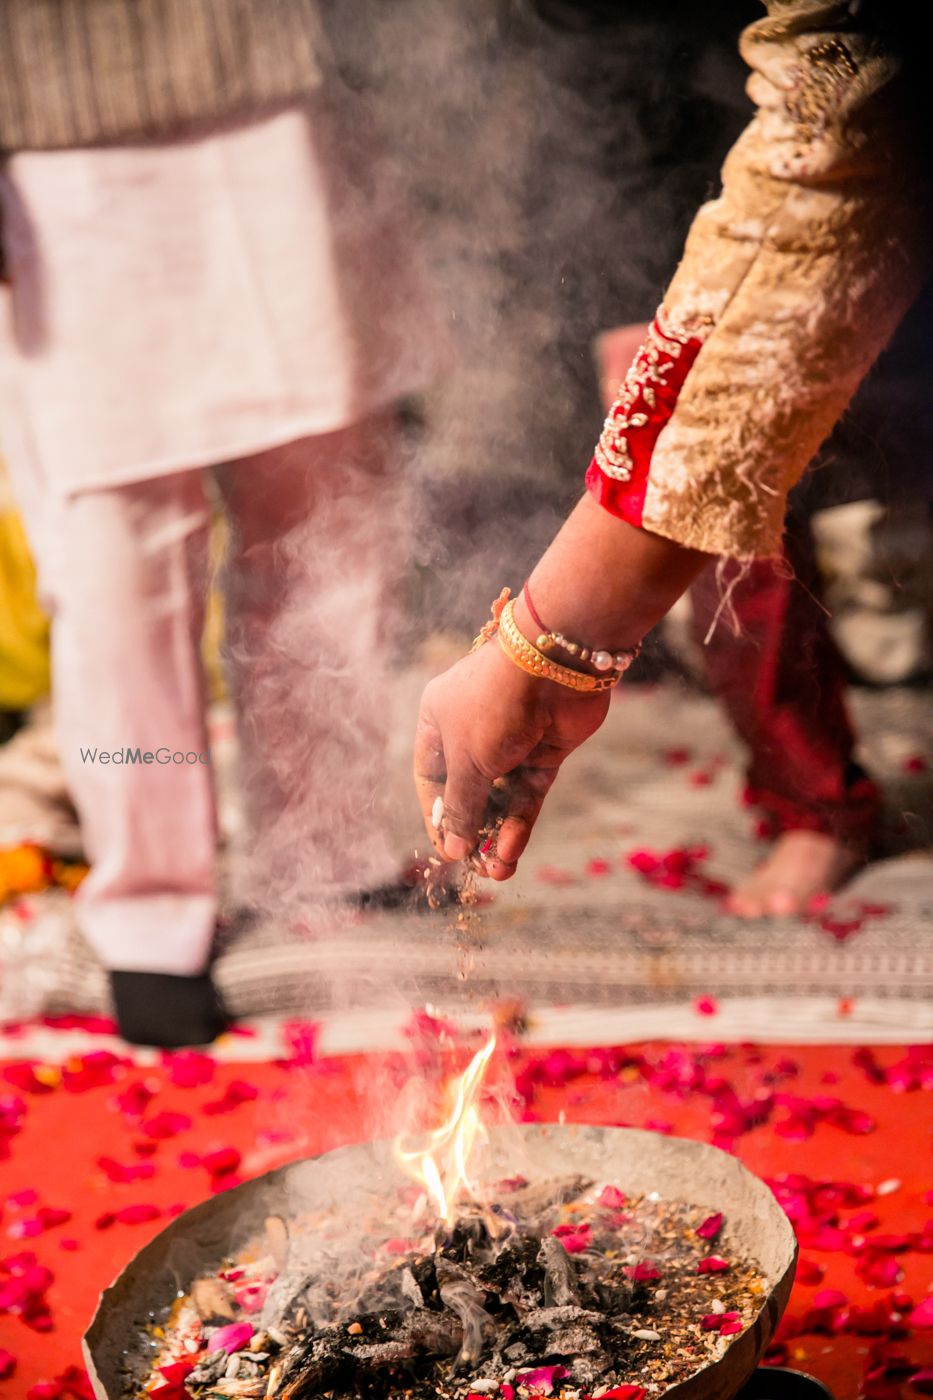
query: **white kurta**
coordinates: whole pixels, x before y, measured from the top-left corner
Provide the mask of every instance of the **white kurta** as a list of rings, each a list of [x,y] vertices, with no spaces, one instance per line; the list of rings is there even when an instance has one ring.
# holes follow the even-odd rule
[[[10,285],[0,295],[0,440],[15,477],[38,479],[57,493],[73,493],[239,458],[285,441],[335,430],[433,379],[438,350],[437,318],[428,299],[399,203],[377,160],[331,103],[316,97],[271,116],[184,141],[16,154],[0,178],[4,247]]]
[[[392,414],[376,411],[434,379],[441,338],[397,200],[374,151],[318,97],[272,116],[181,142],[15,155],[0,178],[8,286],[0,286],[0,436],[39,562],[43,593],[53,613],[53,685],[58,743],[93,868],[75,903],[82,928],[108,967],[188,974],[206,966],[218,911],[213,794],[209,768],[197,758],[207,745],[199,646],[205,593],[209,507],[202,467],[210,467],[231,527],[232,553],[225,589],[232,689],[240,710],[247,796],[258,818],[252,847],[270,895],[300,905],[388,875],[392,856],[374,815],[385,754],[384,610],[397,546]],[[119,765],[86,757],[126,746],[178,755],[178,762]]]

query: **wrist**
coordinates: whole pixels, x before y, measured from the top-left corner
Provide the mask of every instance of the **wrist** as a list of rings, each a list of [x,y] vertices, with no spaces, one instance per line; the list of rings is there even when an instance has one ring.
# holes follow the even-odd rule
[[[561,639],[559,662],[563,667],[576,672],[602,679],[611,668],[610,662],[618,656],[595,646],[591,648],[584,643],[569,642],[569,639]],[[549,634],[545,631],[542,636],[543,619],[533,616],[524,589],[515,599],[513,610],[514,619],[521,633],[532,645],[550,655],[546,643]]]
[[[530,576],[529,583],[536,608],[551,630],[615,653],[634,649],[708,563],[711,557],[631,525],[605,511],[587,495],[578,504]]]

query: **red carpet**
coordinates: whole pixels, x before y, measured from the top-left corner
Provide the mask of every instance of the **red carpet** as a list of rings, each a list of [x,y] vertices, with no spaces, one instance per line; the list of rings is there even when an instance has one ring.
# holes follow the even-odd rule
[[[728,1144],[753,1171],[772,1179],[793,1174],[778,1187],[801,1235],[803,1265],[790,1307],[783,1352],[789,1363],[818,1375],[844,1400],[863,1394],[879,1400],[933,1393],[933,1325],[933,1220],[931,1157],[933,1053],[885,1048],[872,1053],[845,1047],[772,1048],[651,1045],[614,1050],[512,1052],[518,1111],[530,1116],[650,1127]],[[14,1061],[16,1041],[7,1039],[0,1075],[0,1231],[0,1396],[45,1400],[82,1394],[79,1341],[100,1289],[171,1214],[242,1177],[346,1142],[386,1133],[395,1089],[412,1067],[395,1055],[316,1060],[313,1039],[293,1030],[289,1057],[278,1063],[230,1063],[184,1054],[152,1069],[99,1050],[58,1067]],[[421,1063],[437,1059],[429,1021]]]

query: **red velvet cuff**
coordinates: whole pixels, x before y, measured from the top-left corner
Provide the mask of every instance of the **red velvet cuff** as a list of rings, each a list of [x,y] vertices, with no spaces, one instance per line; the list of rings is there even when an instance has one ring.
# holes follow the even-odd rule
[[[641,527],[654,447],[661,431],[672,416],[681,389],[704,341],[668,325],[662,308],[620,389],[620,395],[609,414],[586,476],[586,487],[604,509],[633,525]]]

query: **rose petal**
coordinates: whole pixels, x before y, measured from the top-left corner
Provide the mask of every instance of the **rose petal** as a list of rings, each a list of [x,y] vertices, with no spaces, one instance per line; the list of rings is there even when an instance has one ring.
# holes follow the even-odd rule
[[[140,1203],[123,1207],[114,1213],[114,1221],[126,1224],[136,1224],[145,1223],[160,1217],[162,1212],[158,1206]]]
[[[697,1266],[697,1273],[702,1274],[713,1274],[727,1271],[730,1267],[729,1262],[718,1256],[708,1256],[700,1260]]]
[[[237,1170],[241,1163],[241,1153],[231,1145],[214,1150],[203,1155],[201,1159],[201,1163],[213,1177],[225,1176]]]
[[[207,1343],[208,1352],[226,1351],[229,1355],[244,1348],[250,1341],[254,1333],[254,1329],[251,1323],[240,1321],[221,1328],[214,1332]]]
[[[140,1124],[140,1129],[147,1137],[157,1140],[167,1139],[191,1128],[193,1122],[187,1115],[169,1111],[162,1111]]]
[[[148,1179],[155,1175],[156,1168],[154,1164],[146,1161],[124,1165],[109,1157],[99,1157],[96,1164],[112,1183],[130,1183],[134,1181]]]
[[[696,1230],[696,1234],[700,1237],[706,1240],[714,1240],[720,1232],[723,1221],[723,1215],[720,1211],[707,1217]]]
[[[555,1365],[517,1373],[515,1378],[516,1384],[534,1393],[548,1395],[552,1393],[554,1381],[567,1378],[571,1372],[563,1365]]]
[[[933,1294],[930,1294],[915,1307],[910,1314],[909,1320],[911,1325],[918,1328],[933,1328]]]
[[[259,1092],[256,1086],[241,1080],[233,1080],[225,1087],[220,1098],[204,1104],[202,1111],[205,1115],[213,1116],[232,1111],[241,1104],[257,1099]]]

